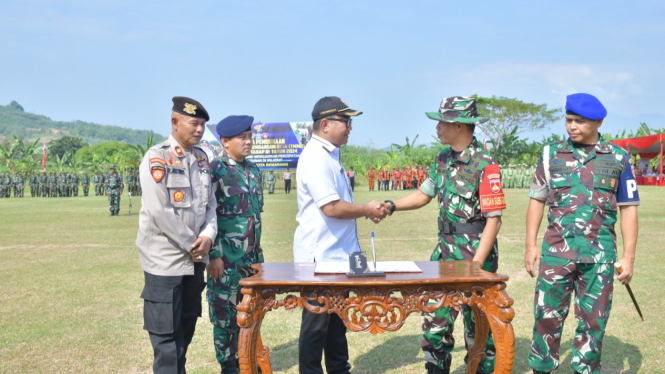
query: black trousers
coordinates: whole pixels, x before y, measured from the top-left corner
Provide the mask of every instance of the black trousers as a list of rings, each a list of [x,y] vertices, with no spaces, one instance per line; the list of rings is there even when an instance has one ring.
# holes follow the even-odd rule
[[[349,374],[351,366],[348,362],[349,358],[347,341],[346,336],[346,327],[340,317],[336,314],[316,314],[303,310],[301,327],[299,341],[299,373],[304,374],[323,374],[321,362],[323,353],[325,350],[325,359],[326,370],[328,374]],[[317,305],[315,302],[309,302],[313,305]]]
[[[284,180],[285,184],[285,193],[290,193],[291,187],[291,181],[290,179],[288,180]]]
[[[201,316],[202,309],[201,300],[201,294],[206,285],[203,276],[205,263],[195,263],[195,275],[179,276],[163,276],[155,275],[144,272],[145,280],[145,285],[141,296],[144,300],[144,328],[149,334],[154,353],[153,369],[154,373],[175,374],[185,373],[186,353],[195,331],[197,318]]]
[[[350,180],[350,185],[353,193],[354,190],[355,184],[355,177],[351,177],[349,178]]]

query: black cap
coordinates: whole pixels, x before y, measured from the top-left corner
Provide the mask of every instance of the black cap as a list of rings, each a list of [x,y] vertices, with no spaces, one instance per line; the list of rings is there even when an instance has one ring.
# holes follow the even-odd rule
[[[177,96],[172,98],[173,104],[172,111],[188,116],[196,118],[202,118],[209,122],[209,117],[208,113],[201,103],[188,97],[183,97]]]
[[[354,116],[361,115],[363,112],[351,109],[349,107],[343,100],[338,97],[332,96],[328,96],[322,98],[316,103],[312,112],[312,117],[314,121],[316,121],[322,118],[337,114],[341,115],[350,116]]]

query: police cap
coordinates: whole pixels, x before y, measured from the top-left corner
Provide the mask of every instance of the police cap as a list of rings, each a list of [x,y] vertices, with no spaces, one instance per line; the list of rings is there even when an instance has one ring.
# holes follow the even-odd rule
[[[209,117],[208,113],[201,103],[188,97],[183,97],[177,96],[172,98],[173,104],[172,111],[191,117],[204,119],[209,122]]]

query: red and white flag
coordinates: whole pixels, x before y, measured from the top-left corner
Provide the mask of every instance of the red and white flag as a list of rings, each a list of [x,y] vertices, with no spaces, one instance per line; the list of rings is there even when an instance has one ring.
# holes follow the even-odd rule
[[[46,171],[46,159],[47,155],[46,150],[46,142],[43,142],[43,148],[42,146],[43,154],[42,163],[43,171]]]

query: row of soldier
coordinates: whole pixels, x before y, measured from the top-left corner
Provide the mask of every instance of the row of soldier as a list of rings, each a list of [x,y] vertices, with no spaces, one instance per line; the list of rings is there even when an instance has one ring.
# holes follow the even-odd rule
[[[108,174],[104,175],[96,171],[91,180],[86,171],[81,177],[75,172],[71,173],[67,172],[53,172],[31,173],[27,178],[20,172],[15,173],[0,174],[0,198],[10,198],[11,196],[19,198],[24,197],[25,189],[28,185],[31,197],[78,197],[80,187],[83,192],[83,196],[88,196],[91,182],[94,188],[95,196],[101,196],[105,195],[108,188]],[[141,189],[139,179],[138,171],[129,170],[126,175],[128,191],[133,195],[141,195]]]
[[[503,188],[530,188],[533,175],[535,171],[535,166],[529,166],[524,164],[520,165],[509,165],[501,165],[501,174],[502,178]]]

